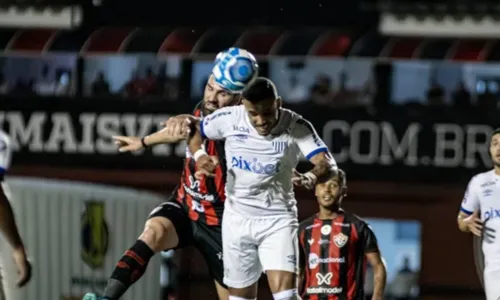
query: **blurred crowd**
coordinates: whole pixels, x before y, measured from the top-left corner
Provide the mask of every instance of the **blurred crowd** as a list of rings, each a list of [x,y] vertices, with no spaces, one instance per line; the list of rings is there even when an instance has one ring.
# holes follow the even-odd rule
[[[185,100],[191,98],[195,99],[201,96],[193,91],[201,87],[190,87],[180,82],[191,82],[191,75],[179,68],[177,76],[169,73],[165,63],[150,64],[144,63],[136,68],[128,66],[122,70],[102,64],[89,71],[71,67],[54,66],[47,64],[31,68],[32,71],[23,72],[22,68],[5,67],[5,57],[0,63],[0,94],[22,96],[36,95],[41,96],[77,96],[100,97],[104,96],[130,98],[156,97],[170,101]],[[339,67],[334,64],[319,66],[302,62],[300,68],[290,64],[279,67],[277,71],[272,72],[273,62],[269,61],[271,72],[267,75],[275,82],[285,102],[292,104],[302,104],[313,103],[320,106],[337,107],[364,106],[373,104],[375,99],[382,88],[376,85],[383,76],[402,77],[396,73],[391,75],[387,73],[377,74],[373,62],[349,67],[348,62]],[[420,82],[399,82],[393,77],[389,93],[383,93],[386,102],[400,105],[413,104],[436,106],[452,106],[463,109],[474,107],[481,107],[491,109],[498,108],[500,101],[500,71],[496,71],[498,76],[490,76],[486,78],[473,73],[467,83],[465,73],[443,83],[443,78],[450,78],[446,73],[437,79],[430,71],[424,76],[413,76]],[[204,79],[197,82],[204,84],[208,74],[203,74]],[[405,74],[411,74],[412,71],[405,70]]]

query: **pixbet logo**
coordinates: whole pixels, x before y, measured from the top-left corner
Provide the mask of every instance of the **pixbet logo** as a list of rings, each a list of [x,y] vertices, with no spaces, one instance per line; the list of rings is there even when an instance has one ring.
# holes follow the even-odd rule
[[[279,162],[276,164],[263,164],[256,159],[251,160],[247,160],[241,157],[242,156],[236,157],[233,156],[231,162],[233,168],[237,168],[258,174],[262,174],[273,175],[279,172],[279,166],[280,166]]]
[[[500,209],[496,209],[492,207],[490,207],[489,210],[485,211],[484,214],[484,220],[489,220],[493,219],[500,218]]]

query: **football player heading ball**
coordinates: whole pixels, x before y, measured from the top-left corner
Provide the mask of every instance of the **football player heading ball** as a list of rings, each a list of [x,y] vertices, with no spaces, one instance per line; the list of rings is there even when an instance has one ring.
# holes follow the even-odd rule
[[[220,299],[224,300],[228,299],[227,290],[222,281],[223,273],[222,257],[218,255],[222,252],[221,222],[224,206],[224,197],[219,196],[225,187],[225,177],[218,175],[214,178],[207,178],[200,183],[205,186],[198,188],[199,196],[188,202],[177,195],[187,193],[182,184],[180,189],[174,192],[173,198],[157,208],[149,217],[143,233],[129,250],[125,252],[113,272],[102,296],[90,293],[84,296],[83,300],[94,300],[98,299],[115,300],[120,298],[141,276],[145,272],[149,261],[155,253],[165,250],[184,247],[193,244],[203,255],[207,263],[211,275],[216,283],[217,291]],[[258,67],[254,56],[245,50],[237,48],[231,48],[219,53],[216,58],[213,71],[206,85],[202,102],[195,108],[195,114],[206,116],[223,107],[240,104],[241,94],[249,83],[253,82],[257,75]],[[119,151],[124,152],[134,151],[164,143],[175,143],[185,138],[183,131],[177,132],[176,128],[181,128],[185,122],[186,116],[169,117],[166,128],[145,137],[114,137],[116,143],[120,146]],[[215,141],[207,141],[215,146],[207,146],[209,154],[217,157],[222,163],[225,159]],[[195,204],[200,205],[200,201],[213,196],[214,202],[204,202],[203,208],[210,206],[209,210],[203,211],[196,211]],[[195,174],[196,169],[188,158],[185,162],[185,174]],[[193,216],[186,214],[186,210],[195,212]],[[220,163],[221,168],[226,164]],[[226,174],[225,170],[219,174]]]

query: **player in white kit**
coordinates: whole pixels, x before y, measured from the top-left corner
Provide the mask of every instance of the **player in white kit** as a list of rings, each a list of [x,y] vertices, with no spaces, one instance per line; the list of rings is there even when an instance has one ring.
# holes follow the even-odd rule
[[[484,255],[484,267],[483,274],[485,291],[487,300],[496,300],[500,299],[500,256],[500,241],[496,239],[496,232],[500,231],[500,128],[495,130],[491,136],[489,151],[494,165],[494,169],[483,173],[478,174],[471,179],[465,193],[458,217],[458,225],[460,230],[464,232],[470,232],[478,237],[482,238],[482,251]]]
[[[274,85],[269,79],[260,77],[243,94],[242,105],[223,108],[201,120],[191,119],[198,126],[189,141],[189,147],[194,156],[199,170],[198,174],[210,175],[214,168],[213,162],[201,147],[203,139],[225,140],[225,149],[227,165],[226,198],[222,227],[224,275],[224,282],[229,288],[230,300],[257,299],[257,281],[265,270],[274,299],[299,299],[296,282],[298,251],[297,231],[298,227],[296,202],[293,190],[293,184],[306,186],[311,189],[318,179],[336,172],[337,166],[328,149],[309,122],[292,111],[281,108],[281,100]],[[294,171],[301,153],[314,164],[314,169],[304,174]]]
[[[13,248],[12,256],[19,275],[19,278],[17,284],[20,287],[25,285],[31,278],[31,267],[28,261],[24,246],[20,236],[16,225],[13,211],[6,194],[4,190],[7,187],[3,181],[5,173],[10,165],[12,154],[10,139],[6,133],[0,129],[0,231],[3,235],[8,243]],[[6,276],[5,275],[0,264],[0,300],[6,299],[4,282],[1,275]],[[6,258],[4,256],[11,252],[6,249],[4,245],[0,245],[0,253],[2,256],[2,260]]]

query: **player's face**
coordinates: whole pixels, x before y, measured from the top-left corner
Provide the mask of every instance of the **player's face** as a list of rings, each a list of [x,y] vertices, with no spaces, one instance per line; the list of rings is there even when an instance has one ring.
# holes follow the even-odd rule
[[[253,126],[260,135],[268,135],[271,131],[271,130],[277,122],[279,117],[278,112],[280,104],[280,99],[271,99],[262,101],[256,104],[253,104],[245,99],[243,99],[242,102],[245,107],[247,112],[249,116],[250,121]]]
[[[500,132],[499,134],[495,134],[491,139],[490,148],[490,154],[492,158],[493,163],[496,167],[500,167]]]
[[[236,104],[239,95],[232,94],[225,90],[216,83],[214,79],[213,75],[211,75],[205,87],[204,93],[203,106],[203,114],[207,115],[222,107],[228,106]]]
[[[331,208],[339,204],[339,201],[341,197],[343,192],[343,188],[339,182],[338,177],[334,177],[326,182],[318,183],[315,188],[315,192],[318,202],[321,207],[327,208]]]

